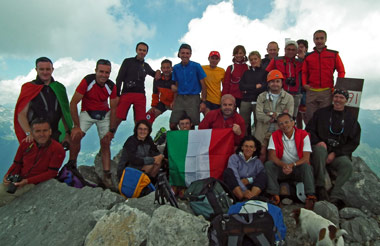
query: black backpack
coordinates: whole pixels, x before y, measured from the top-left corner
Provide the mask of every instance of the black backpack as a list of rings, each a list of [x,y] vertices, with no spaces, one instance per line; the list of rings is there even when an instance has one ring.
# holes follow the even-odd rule
[[[166,176],[166,172],[161,172],[157,175],[156,188],[155,195],[155,199],[154,203],[156,203],[156,202],[161,205],[168,203],[172,206],[178,208],[177,200],[176,199],[169,183]]]
[[[242,214],[221,214],[215,217],[211,222],[208,232],[210,246],[270,246],[275,244],[275,231],[273,231],[274,223],[272,216],[267,212],[261,210],[256,213]]]
[[[184,198],[188,200],[191,208],[196,215],[203,215],[206,219],[210,220],[214,217],[219,214],[227,213],[230,206],[237,201],[235,197],[228,187],[221,181],[210,176],[209,178],[198,180],[191,183],[184,194]]]

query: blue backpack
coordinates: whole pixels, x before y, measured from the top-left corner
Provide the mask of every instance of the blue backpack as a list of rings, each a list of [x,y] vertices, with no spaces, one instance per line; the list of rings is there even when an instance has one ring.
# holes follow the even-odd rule
[[[145,173],[137,169],[126,167],[123,172],[121,176],[118,188],[121,195],[127,199],[128,198],[136,198],[144,196],[155,190],[155,188],[150,179]]]

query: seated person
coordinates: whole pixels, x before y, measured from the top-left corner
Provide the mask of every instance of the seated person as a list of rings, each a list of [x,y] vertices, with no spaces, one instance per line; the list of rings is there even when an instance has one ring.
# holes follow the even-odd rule
[[[198,129],[209,129],[228,128],[232,128],[234,135],[234,143],[237,147],[245,134],[246,129],[245,125],[244,120],[236,111],[236,102],[234,97],[230,94],[226,94],[221,97],[221,109],[212,110],[208,113],[207,113],[205,117],[199,125]]]
[[[161,164],[164,157],[158,150],[151,137],[152,128],[150,124],[147,120],[141,120],[136,123],[134,130],[134,134],[128,138],[124,144],[122,151],[120,160],[118,166],[117,174],[119,179],[120,179],[124,169],[127,167],[135,168],[144,172],[151,178],[155,178],[160,170]]]
[[[56,177],[65,157],[65,152],[61,144],[51,138],[52,132],[49,122],[45,119],[37,118],[30,123],[31,127],[32,143],[26,141],[22,141],[18,149],[13,163],[3,178],[3,182],[0,186],[0,206],[4,206],[34,187],[34,185]],[[13,188],[13,193],[11,192]]]
[[[253,197],[257,196],[265,189],[267,182],[267,176],[263,165],[259,158],[261,147],[260,142],[255,138],[251,136],[244,137],[235,153],[229,159],[227,168],[224,172],[224,181],[230,189],[231,189],[238,200],[249,199]]]
[[[351,177],[353,168],[352,163],[351,156],[359,144],[361,131],[360,125],[354,117],[346,110],[345,105],[350,97],[346,90],[336,89],[333,95],[333,105],[317,110],[306,126],[306,130],[310,133],[313,153],[311,163],[313,165],[315,178],[317,195],[319,200],[328,200],[340,209],[345,205],[343,201],[345,197],[342,187]],[[335,170],[337,173],[335,184],[330,194],[330,200],[325,187],[325,175],[328,175],[326,168]]]
[[[305,193],[307,197],[306,200],[305,208],[312,210],[316,201],[314,183],[314,179],[311,165],[309,163],[311,148],[310,139],[308,133],[304,130],[296,128],[295,123],[291,115],[287,113],[282,113],[277,118],[277,124],[280,129],[275,131],[270,138],[268,148],[268,159],[270,160],[265,163],[265,167],[268,178],[268,182],[267,193],[272,194],[272,199],[276,204],[280,203],[279,195],[280,191],[279,180],[296,180],[304,183]]]

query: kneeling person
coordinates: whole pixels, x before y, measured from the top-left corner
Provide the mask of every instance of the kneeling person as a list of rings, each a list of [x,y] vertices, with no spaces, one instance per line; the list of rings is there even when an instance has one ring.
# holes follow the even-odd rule
[[[306,196],[307,196],[305,208],[309,209],[313,209],[314,203],[316,201],[314,183],[314,179],[312,169],[309,163],[311,148],[310,139],[307,132],[304,130],[296,128],[291,115],[287,113],[282,113],[277,118],[277,122],[280,129],[274,132],[270,138],[268,148],[269,154],[268,159],[270,160],[265,163],[265,167],[268,178],[268,185],[267,192],[272,195],[272,199],[277,204],[279,204],[280,200],[279,196],[280,188],[278,180],[283,180],[287,179],[296,180],[304,183],[305,191]]]
[[[241,142],[235,154],[232,155],[229,159],[227,168],[224,172],[224,181],[234,193],[238,200],[249,199],[253,197],[257,196],[265,189],[267,182],[267,176],[263,165],[259,158],[260,154],[261,146],[260,142],[255,138],[251,136],[246,136]]]
[[[104,185],[109,188],[112,187],[110,168],[110,144],[116,130],[116,108],[117,104],[116,87],[114,83],[109,78],[111,71],[111,64],[109,60],[99,59],[96,65],[95,74],[90,74],[85,77],[78,86],[71,100],[70,105],[71,116],[73,120],[74,124],[71,134],[72,142],[71,151],[74,153],[70,162],[76,165],[76,160],[80,150],[80,143],[85,134],[92,125],[96,124],[100,140],[101,152],[104,173],[103,178]],[[77,104],[82,100],[82,106],[80,115],[78,116]],[[108,104],[108,98],[110,98],[110,108]]]
[[[56,177],[59,169],[60,168],[65,157],[65,152],[61,144],[51,138],[52,132],[49,122],[46,120],[37,118],[31,122],[31,134],[33,138],[32,143],[25,141],[21,142],[12,165],[7,172],[3,179],[3,183],[0,186],[0,206],[5,205],[26,192],[33,188],[34,185]]]
[[[128,138],[124,144],[121,155],[120,161],[119,161],[117,173],[119,180],[125,167],[129,167],[134,168],[140,170],[144,172],[151,178],[156,177],[161,167],[162,160],[164,159],[164,156],[159,152],[150,135],[152,131],[152,128],[149,122],[145,120],[141,120],[136,123],[134,130],[134,134]]]

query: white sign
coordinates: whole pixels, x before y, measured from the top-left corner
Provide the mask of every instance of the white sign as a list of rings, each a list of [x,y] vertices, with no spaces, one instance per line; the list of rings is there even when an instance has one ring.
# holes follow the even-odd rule
[[[348,90],[349,96],[348,102],[347,102],[346,106],[354,107],[359,108],[361,99],[361,96],[362,92],[358,91],[354,91]]]

